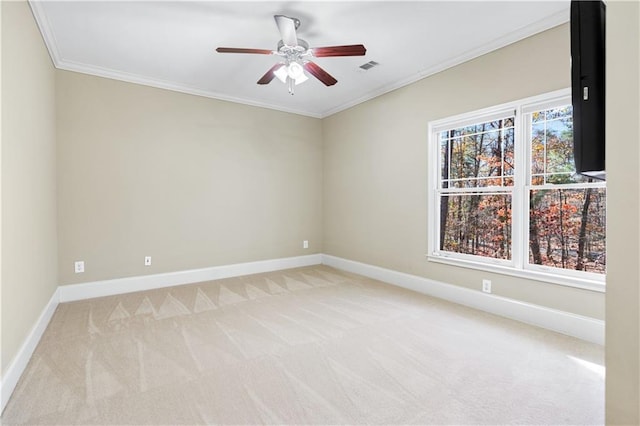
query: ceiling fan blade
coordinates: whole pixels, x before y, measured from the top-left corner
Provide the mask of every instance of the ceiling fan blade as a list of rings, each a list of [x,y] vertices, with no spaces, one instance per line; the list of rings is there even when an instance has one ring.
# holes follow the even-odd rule
[[[313,55],[317,57],[324,57],[347,56],[363,56],[366,52],[366,48],[361,44],[356,45],[334,46],[312,48]]]
[[[288,17],[283,15],[275,15],[274,18],[278,27],[283,43],[288,46],[294,47],[298,45],[296,33],[296,23],[299,24],[299,22],[297,19]]]
[[[331,86],[337,83],[336,79],[319,66],[313,62],[308,62],[304,64],[304,69],[323,83],[327,86]]]
[[[276,64],[271,68],[258,80],[257,84],[264,85],[269,84],[275,77],[275,71],[279,69],[280,67],[285,66],[281,63],[277,63],[279,64]]]
[[[242,48],[234,48],[222,47],[218,47],[215,52],[222,53],[234,53],[257,54],[271,54],[274,52],[271,50],[264,49]]]

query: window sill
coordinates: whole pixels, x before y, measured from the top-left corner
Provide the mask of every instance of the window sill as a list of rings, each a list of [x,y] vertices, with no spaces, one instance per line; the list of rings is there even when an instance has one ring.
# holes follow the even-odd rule
[[[606,289],[605,281],[590,280],[539,271],[518,269],[508,266],[490,264],[468,260],[435,255],[426,255],[428,261],[438,263],[478,270],[512,276],[554,284],[583,289],[603,293],[605,293]]]

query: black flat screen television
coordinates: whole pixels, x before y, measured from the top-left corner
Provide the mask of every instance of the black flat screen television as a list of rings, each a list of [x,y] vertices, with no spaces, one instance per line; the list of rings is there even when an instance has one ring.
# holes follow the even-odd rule
[[[606,5],[601,1],[580,1],[572,0],[570,10],[572,104],[573,109],[574,155],[575,165],[577,173],[590,177],[604,180],[606,176],[605,165],[605,25]]]

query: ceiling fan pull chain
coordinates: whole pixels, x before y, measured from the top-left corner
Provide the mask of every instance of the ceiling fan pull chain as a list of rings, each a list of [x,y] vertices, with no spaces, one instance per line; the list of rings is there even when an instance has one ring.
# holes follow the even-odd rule
[[[294,91],[295,83],[294,79],[288,76],[287,78],[288,86],[288,90],[290,95],[294,95]]]

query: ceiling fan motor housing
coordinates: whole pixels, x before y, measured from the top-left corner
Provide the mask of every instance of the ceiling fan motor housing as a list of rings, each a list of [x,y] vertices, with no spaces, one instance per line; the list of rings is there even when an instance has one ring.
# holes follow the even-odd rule
[[[305,63],[304,58],[311,55],[308,43],[302,39],[298,39],[298,46],[287,46],[281,39],[278,43],[277,54],[281,56],[285,59],[285,65],[288,66],[291,64],[298,64],[302,67]]]
[[[304,40],[298,39],[298,46],[289,46],[285,44],[282,39],[279,41],[277,47],[277,52],[281,54],[285,55],[289,53],[294,53],[300,55],[307,53],[309,49],[309,44]]]

